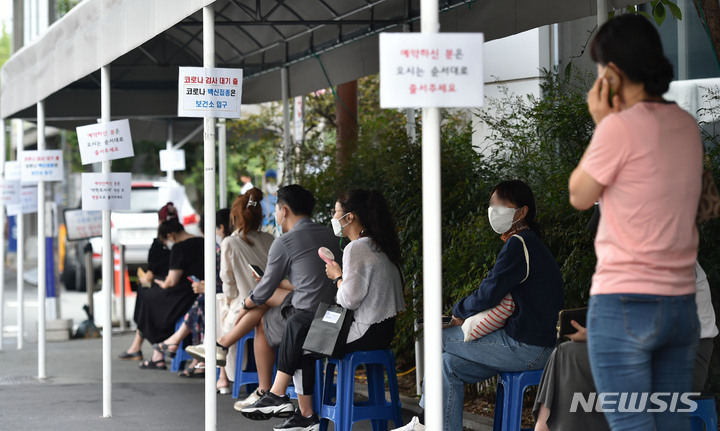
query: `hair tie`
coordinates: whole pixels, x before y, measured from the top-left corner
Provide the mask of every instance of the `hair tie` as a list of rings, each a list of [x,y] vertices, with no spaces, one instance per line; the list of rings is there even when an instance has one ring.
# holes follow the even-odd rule
[[[247,206],[248,207],[255,206],[257,205],[257,201],[253,201],[252,199],[249,199]]]

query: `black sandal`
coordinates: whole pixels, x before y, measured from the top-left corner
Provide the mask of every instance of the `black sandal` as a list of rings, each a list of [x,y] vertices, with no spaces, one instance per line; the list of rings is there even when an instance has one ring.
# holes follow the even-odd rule
[[[204,378],[205,375],[204,368],[202,369],[192,368],[188,368],[178,373],[179,378],[180,377],[187,378]]]
[[[139,366],[140,369],[145,369],[166,370],[167,368],[164,359],[160,359],[162,360],[155,361],[149,360],[142,362]]]
[[[171,346],[179,346],[179,344],[175,343],[170,343],[170,344],[162,342],[160,343],[153,344],[154,351],[155,350],[172,359],[176,356],[176,351],[173,351],[169,350],[170,345]]]

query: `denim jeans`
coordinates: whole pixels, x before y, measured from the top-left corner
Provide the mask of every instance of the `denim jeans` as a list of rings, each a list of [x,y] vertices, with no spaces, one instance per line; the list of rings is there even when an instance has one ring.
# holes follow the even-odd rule
[[[694,295],[670,296],[627,294],[609,294],[591,296],[588,314],[588,347],[592,372],[598,393],[684,393],[690,391],[695,358],[700,331]],[[609,407],[614,411],[605,411],[605,416],[612,430],[690,430],[689,414],[667,411],[662,413],[648,412],[647,409],[657,409],[657,405],[648,401],[643,408],[636,412],[619,412],[618,404]],[[678,402],[677,409],[688,409],[687,405]],[[670,395],[665,399],[670,406]]]
[[[551,348],[531,345],[519,342],[509,337],[503,328],[474,341],[464,342],[462,329],[458,326],[443,330],[443,398],[446,402],[444,412],[444,430],[451,431],[457,431],[462,430],[462,424],[464,393],[464,384],[482,381],[492,377],[502,371],[519,371],[534,370],[543,368],[551,352]]]

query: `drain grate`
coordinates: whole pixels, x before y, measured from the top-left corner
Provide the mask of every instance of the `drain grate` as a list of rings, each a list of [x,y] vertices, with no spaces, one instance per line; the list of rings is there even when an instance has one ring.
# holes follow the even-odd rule
[[[12,375],[8,376],[0,376],[0,386],[18,385],[39,384],[45,383],[35,376],[29,375]]]

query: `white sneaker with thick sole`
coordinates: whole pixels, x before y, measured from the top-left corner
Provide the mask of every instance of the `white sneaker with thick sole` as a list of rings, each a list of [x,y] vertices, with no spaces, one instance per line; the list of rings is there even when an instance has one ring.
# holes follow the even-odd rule
[[[240,400],[234,403],[234,409],[237,411],[241,411],[245,407],[253,404],[260,399],[265,392],[258,389],[251,393],[248,397],[243,400]]]
[[[399,428],[397,428],[390,431],[424,431],[425,429],[424,425],[419,422],[419,418],[416,416],[414,416],[409,423]]]
[[[205,351],[203,345],[187,346],[185,350],[191,357],[201,362],[205,362]],[[218,346],[216,349],[216,356],[217,366],[221,367],[226,365],[226,357],[228,351]]]

